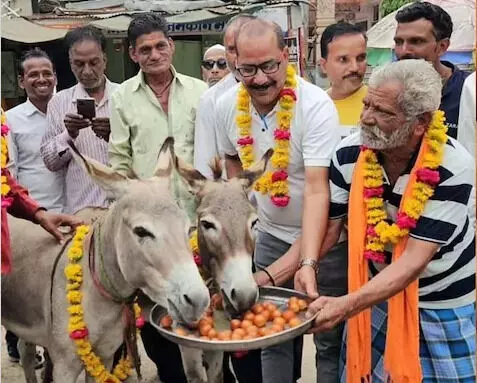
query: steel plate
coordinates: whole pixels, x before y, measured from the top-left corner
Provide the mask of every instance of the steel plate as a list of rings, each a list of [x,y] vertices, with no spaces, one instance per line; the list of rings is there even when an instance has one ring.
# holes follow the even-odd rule
[[[305,319],[305,312],[299,312],[298,317],[304,322],[296,327],[288,329],[278,333],[250,340],[234,340],[226,341],[206,340],[178,335],[169,329],[166,329],[160,326],[161,319],[167,314],[166,309],[156,304],[150,314],[150,323],[167,339],[182,346],[213,351],[225,351],[229,352],[259,349],[279,344],[293,339],[303,334],[310,328],[315,317]],[[276,287],[261,287],[259,290],[259,302],[270,302],[276,304],[279,309],[286,310],[288,299],[294,296],[306,300],[309,304],[312,300],[304,294],[294,290]]]

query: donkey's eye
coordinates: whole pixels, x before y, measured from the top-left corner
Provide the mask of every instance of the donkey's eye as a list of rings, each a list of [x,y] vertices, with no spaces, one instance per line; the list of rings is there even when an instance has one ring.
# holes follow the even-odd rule
[[[203,220],[200,221],[200,222],[202,226],[205,230],[209,230],[212,229],[216,230],[216,228],[215,224],[209,221]]]
[[[152,239],[156,238],[155,237],[153,234],[143,227],[139,226],[138,226],[133,229],[134,234],[141,238],[144,238],[148,237]]]
[[[258,218],[254,220],[251,222],[251,229],[254,229],[256,225],[258,222]]]

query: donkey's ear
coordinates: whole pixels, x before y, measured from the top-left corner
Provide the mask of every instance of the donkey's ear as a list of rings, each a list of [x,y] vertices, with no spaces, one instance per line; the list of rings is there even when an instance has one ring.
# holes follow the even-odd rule
[[[118,199],[125,193],[130,182],[128,178],[117,172],[111,168],[95,160],[81,154],[76,147],[71,139],[68,139],[67,143],[68,143],[72,155],[75,160],[106,193],[109,198]]]
[[[177,171],[181,176],[189,185],[193,194],[197,196],[199,192],[203,189],[207,180],[205,176],[203,176],[200,172],[180,158],[176,156],[175,159],[175,166]]]
[[[269,161],[273,154],[273,149],[269,149],[262,157],[261,160],[255,163],[249,168],[243,171],[238,175],[236,177],[240,182],[244,188],[248,190],[253,186],[254,182],[262,176],[266,169]]]
[[[155,171],[153,176],[162,178],[165,177],[169,178],[171,176],[174,165],[174,156],[175,158],[174,149],[174,137],[167,137],[162,145],[158,156],[158,160]]]

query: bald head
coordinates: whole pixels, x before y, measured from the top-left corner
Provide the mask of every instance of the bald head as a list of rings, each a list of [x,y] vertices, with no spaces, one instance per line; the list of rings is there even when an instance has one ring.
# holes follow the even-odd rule
[[[224,31],[224,44],[226,51],[226,58],[228,66],[231,71],[235,71],[236,49],[236,35],[241,26],[246,23],[252,20],[256,19],[256,16],[245,14],[240,14],[231,18],[226,25]]]
[[[238,29],[236,37],[237,55],[239,55],[239,44],[248,44],[251,40],[255,39],[272,38],[274,41],[278,49],[283,50],[286,46],[284,38],[282,28],[276,23],[268,20],[257,18],[244,24]]]

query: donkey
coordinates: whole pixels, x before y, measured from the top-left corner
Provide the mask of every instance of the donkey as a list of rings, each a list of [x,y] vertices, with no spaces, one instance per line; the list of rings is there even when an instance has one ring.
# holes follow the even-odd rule
[[[199,248],[203,264],[218,288],[223,298],[225,311],[232,317],[252,307],[258,297],[258,287],[253,277],[252,268],[254,245],[254,228],[258,220],[255,210],[249,202],[248,193],[256,180],[262,176],[273,153],[271,149],[264,154],[260,161],[236,177],[226,181],[221,178],[222,170],[219,159],[211,165],[214,175],[214,180],[208,180],[200,172],[176,157],[176,167],[179,173],[189,184],[198,201],[197,214],[197,224]],[[181,347],[181,353],[185,372],[189,383],[223,383],[223,353],[197,350]]]
[[[116,202],[94,222],[84,243],[91,242],[93,247],[84,246],[84,256],[81,262],[84,274],[82,287],[84,316],[89,330],[89,339],[95,351],[109,370],[112,366],[113,356],[123,340],[123,328],[122,323],[123,303],[135,295],[138,289],[144,291],[151,299],[167,308],[172,317],[179,322],[192,324],[202,316],[210,302],[209,293],[196,267],[188,245],[189,223],[185,213],[178,208],[169,191],[169,183],[175,164],[173,150],[173,139],[167,138],[160,151],[157,166],[153,177],[147,180],[132,180],[93,160],[82,156],[70,142],[70,148],[75,160],[83,166],[87,172]],[[68,333],[68,316],[66,294],[66,280],[63,273],[67,260],[65,253],[68,247],[58,245],[40,228],[28,222],[11,218],[13,261],[14,265],[12,273],[2,278],[2,324],[26,341],[46,347],[54,365],[53,380],[59,383],[75,383],[83,368]],[[34,364],[33,360],[23,362],[27,377],[27,383],[37,383],[34,374],[28,374]],[[86,373],[86,383],[93,383],[93,379]]]

